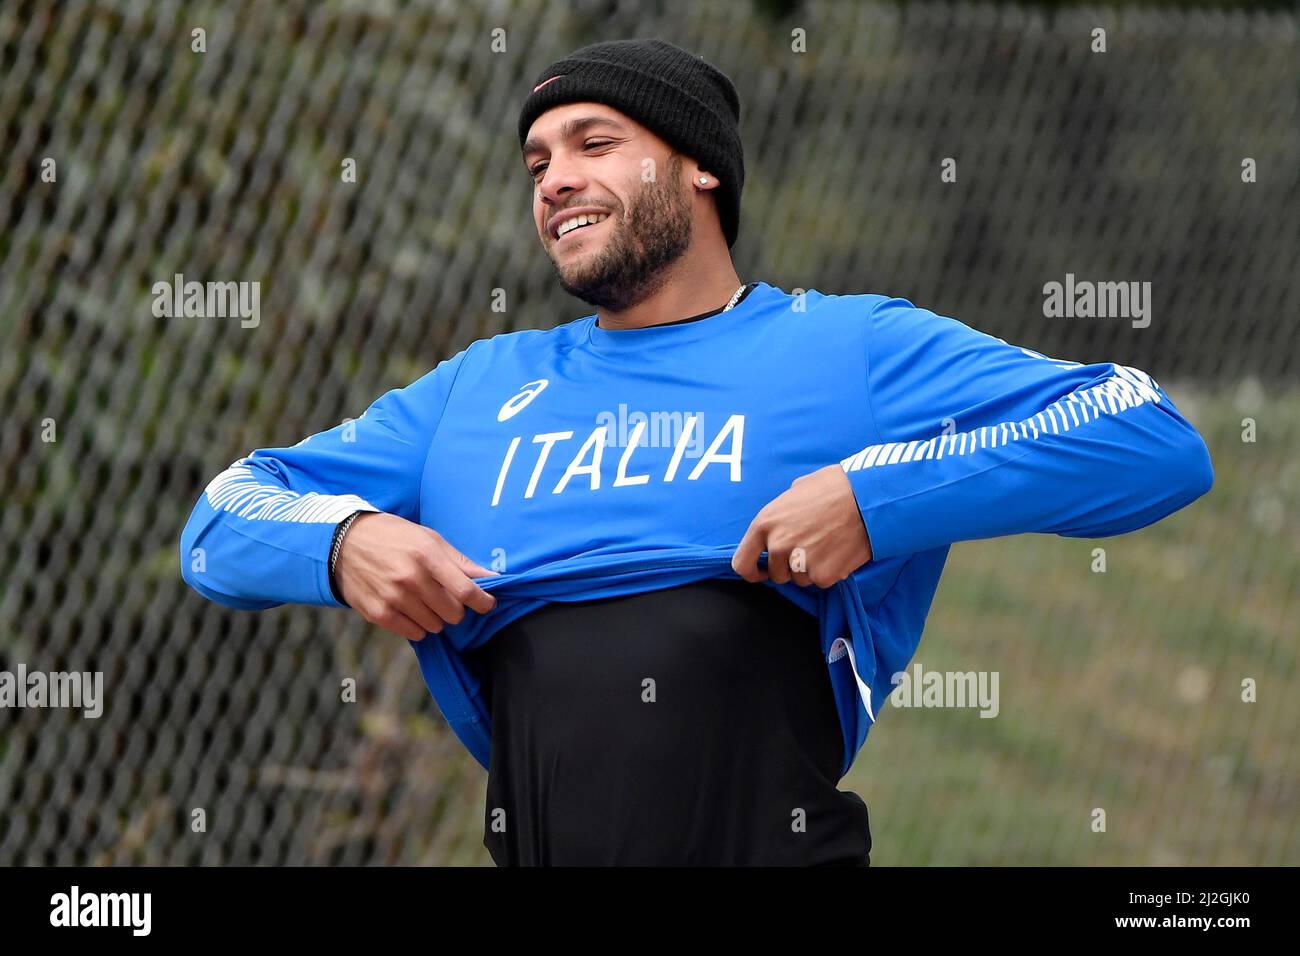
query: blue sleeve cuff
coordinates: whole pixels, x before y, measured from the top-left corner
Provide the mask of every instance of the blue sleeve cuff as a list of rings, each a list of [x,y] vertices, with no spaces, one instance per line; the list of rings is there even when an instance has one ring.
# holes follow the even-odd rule
[[[908,542],[904,528],[890,518],[892,510],[884,505],[885,495],[879,486],[875,470],[869,467],[845,472],[854,493],[858,508],[870,542],[873,561],[909,554],[916,550]]]

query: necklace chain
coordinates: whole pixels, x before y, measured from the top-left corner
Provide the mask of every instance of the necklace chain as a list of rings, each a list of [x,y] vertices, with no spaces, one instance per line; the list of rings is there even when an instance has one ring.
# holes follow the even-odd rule
[[[730,300],[723,310],[724,312],[733,308],[746,288],[746,284],[742,284],[732,296]]]

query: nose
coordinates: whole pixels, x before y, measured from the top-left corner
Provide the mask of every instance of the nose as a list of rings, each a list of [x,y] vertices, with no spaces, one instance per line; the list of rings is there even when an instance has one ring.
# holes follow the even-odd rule
[[[545,206],[561,205],[570,192],[578,192],[586,187],[586,182],[575,164],[567,164],[559,157],[552,157],[542,175],[537,188],[539,196]]]

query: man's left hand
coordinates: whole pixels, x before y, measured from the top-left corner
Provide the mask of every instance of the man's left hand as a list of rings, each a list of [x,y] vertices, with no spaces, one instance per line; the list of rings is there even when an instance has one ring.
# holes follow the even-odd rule
[[[764,506],[752,521],[733,556],[732,567],[744,579],[751,582],[771,581],[781,584],[792,581],[801,586],[830,587],[847,577],[872,558],[870,540],[849,480],[842,467],[836,463],[795,479],[790,488]],[[768,551],[767,572],[758,567],[759,554]]]

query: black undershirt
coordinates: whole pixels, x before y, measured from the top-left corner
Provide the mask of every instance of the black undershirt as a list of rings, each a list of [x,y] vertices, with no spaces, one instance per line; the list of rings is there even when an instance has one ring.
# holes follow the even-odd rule
[[[868,865],[871,842],[867,809],[858,794],[837,789],[844,745],[816,619],[766,585],[726,579],[708,579],[687,585],[606,599],[545,605],[502,628],[478,652],[493,725],[483,844],[498,865]]]
[[[871,843],[867,807],[856,793],[837,789],[844,744],[816,619],[765,585],[711,578],[683,586],[606,599],[546,604],[501,629],[472,656],[483,678],[493,728],[485,816],[485,845],[497,865],[868,865]],[[725,307],[668,324],[696,321],[722,312]]]

